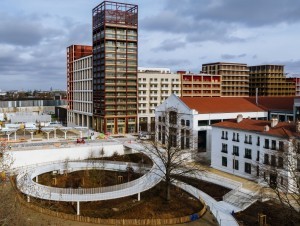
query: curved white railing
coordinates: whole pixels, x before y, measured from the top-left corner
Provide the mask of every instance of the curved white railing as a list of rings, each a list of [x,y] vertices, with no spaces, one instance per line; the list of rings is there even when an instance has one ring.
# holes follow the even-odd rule
[[[38,167],[25,170],[21,170],[17,177],[17,187],[25,194],[35,197],[49,200],[62,201],[95,201],[113,199],[129,196],[140,193],[153,187],[161,181],[164,173],[161,171],[164,167],[155,156],[151,156],[151,154],[147,153],[149,157],[156,161],[156,162],[148,172],[141,177],[133,181],[113,186],[86,189],[80,188],[76,189],[66,188],[58,188],[41,185],[33,181],[33,178],[45,172],[50,172],[55,170],[68,169],[74,170],[100,168],[107,170],[116,170],[125,171],[127,166],[130,164],[136,171],[139,166],[133,163],[124,163],[107,161],[103,164],[102,160],[97,163],[94,161],[61,162],[48,165],[43,165]],[[140,150],[143,147],[139,147]],[[142,152],[146,154],[143,150]]]

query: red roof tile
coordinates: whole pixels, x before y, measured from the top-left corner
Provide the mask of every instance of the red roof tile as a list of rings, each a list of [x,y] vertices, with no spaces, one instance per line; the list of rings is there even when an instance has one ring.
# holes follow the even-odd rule
[[[230,120],[218,123],[211,125],[214,127],[218,127],[234,129],[247,131],[256,132],[267,135],[272,135],[274,136],[287,138],[293,136],[299,136],[300,134],[296,132],[296,127],[295,123],[281,122],[279,122],[276,126],[272,128],[271,126],[271,122],[270,121],[258,120],[247,119],[243,119],[242,121],[238,123],[237,120]],[[264,131],[266,125],[270,126],[269,127],[269,131]]]
[[[182,97],[180,98],[189,108],[197,110],[198,112],[202,114],[209,113],[223,113],[244,112],[263,112],[264,110],[244,98],[240,97]]]
[[[293,110],[294,100],[295,97],[291,96],[287,97],[258,97],[258,106],[266,110],[288,110],[292,111]],[[256,104],[256,98],[254,97],[250,97],[248,98],[244,98],[246,99],[251,102],[251,103]]]

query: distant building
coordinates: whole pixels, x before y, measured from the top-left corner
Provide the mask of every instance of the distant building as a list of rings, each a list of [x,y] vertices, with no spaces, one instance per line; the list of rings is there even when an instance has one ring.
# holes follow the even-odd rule
[[[295,82],[291,78],[287,78],[284,72],[284,65],[260,65],[256,66],[249,66],[250,74],[249,80],[250,84],[250,96],[256,96],[256,89],[258,89],[258,96],[295,96],[296,90]]]
[[[138,116],[139,131],[155,131],[155,108],[159,105],[165,100],[172,94],[179,96],[181,95],[181,81],[180,74],[171,73],[170,69],[164,68],[139,68],[138,75],[138,89],[139,91],[138,96],[139,100],[138,111],[139,109]]]
[[[75,87],[75,83],[74,79],[75,79],[74,71],[75,67],[74,62],[79,59],[83,57],[88,56],[92,54],[92,46],[78,45],[72,45],[68,47],[67,48],[67,96],[68,106],[68,110],[72,112],[74,109],[74,100],[75,90],[74,92]],[[84,68],[84,66],[81,67]],[[80,89],[83,90],[85,89]]]
[[[283,154],[296,153],[295,147],[292,143],[292,139],[299,139],[299,131],[296,131],[296,123],[280,122],[276,119],[269,121],[247,119],[243,119],[243,115],[238,115],[236,119],[219,123],[212,125],[211,139],[213,140],[211,148],[211,166],[222,171],[249,179],[256,179],[260,182],[268,181],[268,184],[275,185],[279,183],[286,185],[289,190],[296,188],[294,176],[290,172],[287,167],[295,166],[295,172],[300,170],[300,161],[295,158],[286,159]],[[293,161],[289,165],[287,161]],[[275,167],[277,170],[273,171]]]
[[[137,5],[105,1],[93,9],[93,102],[93,112],[94,122],[93,127],[96,131],[115,134],[132,133],[137,132],[138,96],[137,72],[138,46],[138,7]]]
[[[222,62],[218,62],[214,63],[210,63],[204,64],[202,66],[202,73],[204,73],[214,75],[221,75],[221,96],[226,97],[248,97],[249,95],[249,70],[247,66],[247,64]]]
[[[221,95],[221,77],[220,75],[200,74],[196,74],[183,72],[179,72],[181,73],[181,96],[184,97],[220,97]]]
[[[92,83],[93,85],[92,68],[92,55],[87,55],[89,56],[82,57],[73,61],[72,80],[72,95],[70,89],[69,93],[69,97],[72,97],[72,101],[69,101],[69,106],[68,110],[67,123],[68,126],[80,126],[92,128],[92,124],[93,118],[92,120],[93,92],[93,88]]]

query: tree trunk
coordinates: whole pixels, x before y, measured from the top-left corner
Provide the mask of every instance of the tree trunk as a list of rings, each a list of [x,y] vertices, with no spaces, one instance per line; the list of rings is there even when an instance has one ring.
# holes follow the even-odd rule
[[[166,197],[165,197],[167,202],[169,202],[171,198],[170,189],[170,185],[171,181],[170,183],[170,178],[166,178],[166,183],[165,181],[166,185]]]

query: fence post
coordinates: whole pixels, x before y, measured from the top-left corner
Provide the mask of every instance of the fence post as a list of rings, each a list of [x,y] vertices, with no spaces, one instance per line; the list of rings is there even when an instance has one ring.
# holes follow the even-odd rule
[[[77,201],[77,215],[80,215],[80,203],[81,202]]]

